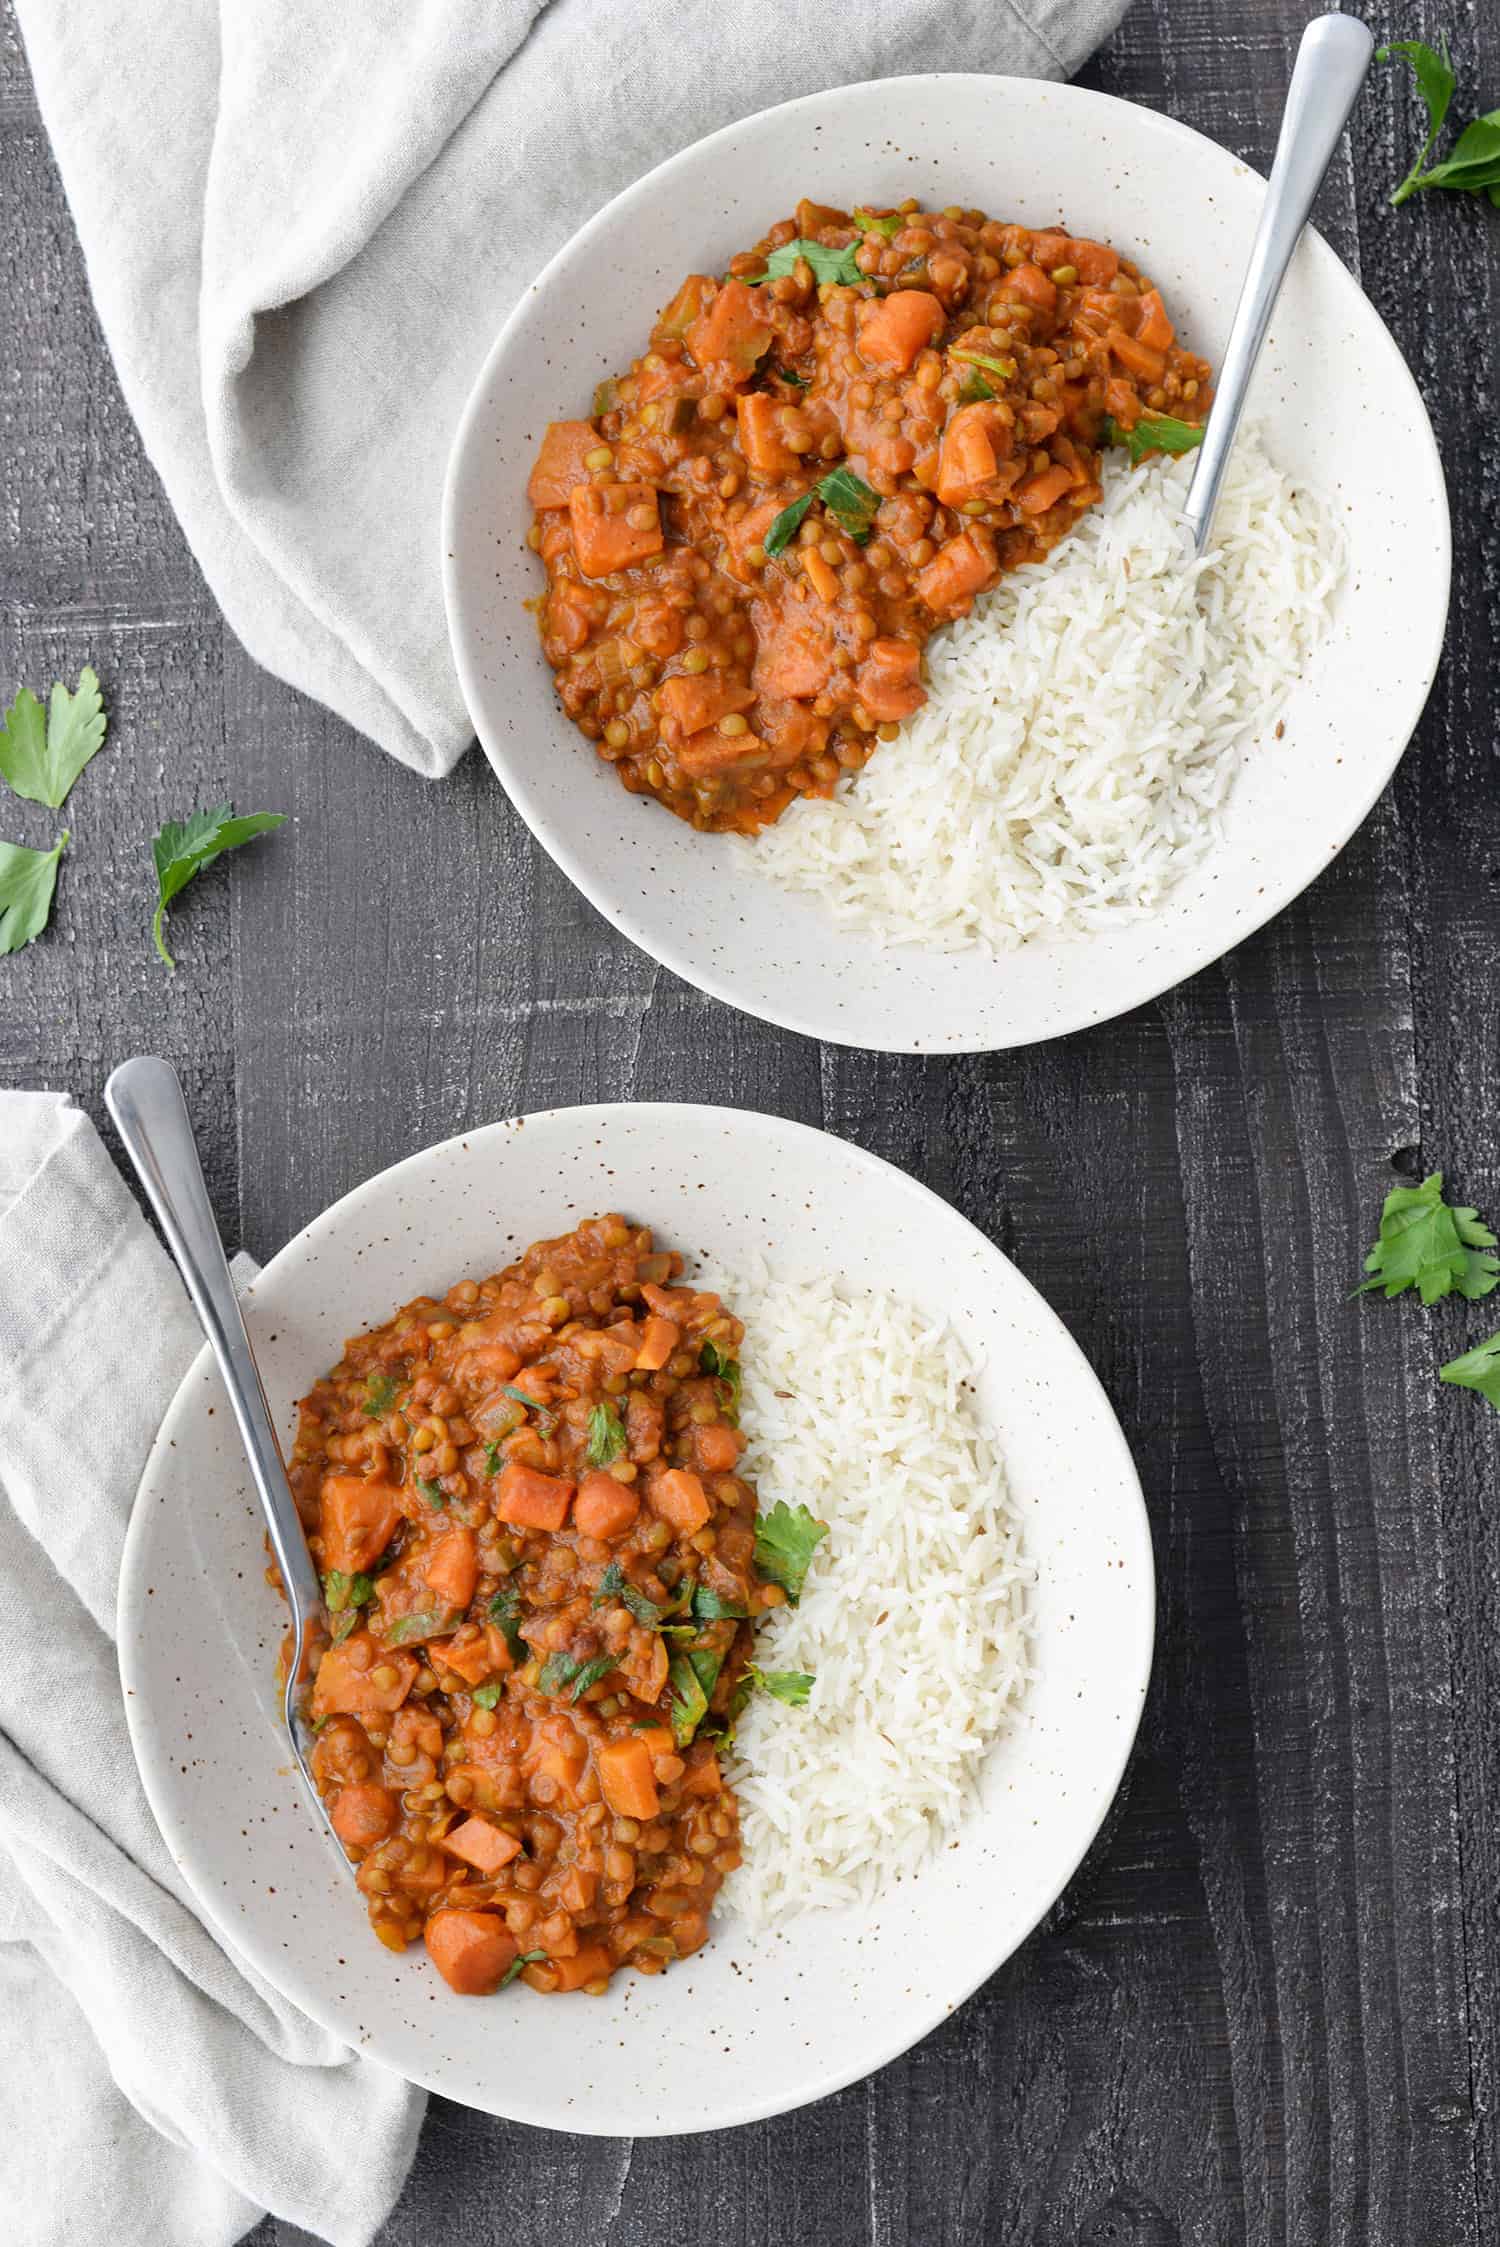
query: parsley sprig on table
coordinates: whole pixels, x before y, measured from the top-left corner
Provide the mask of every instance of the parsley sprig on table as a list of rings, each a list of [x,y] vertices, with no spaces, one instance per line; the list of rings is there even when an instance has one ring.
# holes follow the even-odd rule
[[[153,936],[158,954],[170,970],[177,964],[165,945],[164,930],[167,907],[186,885],[224,853],[284,824],[286,815],[265,813],[235,817],[231,805],[226,803],[212,809],[191,814],[185,822],[166,822],[152,842],[152,857],[158,885],[158,901],[153,921]]]
[[[1400,56],[1409,63],[1429,122],[1429,131],[1417,158],[1392,194],[1391,203],[1398,207],[1416,193],[1433,188],[1483,195],[1500,209],[1500,108],[1479,116],[1466,125],[1447,157],[1428,169],[1424,168],[1445,123],[1457,84],[1446,43],[1437,51],[1418,39],[1391,42],[1378,50],[1378,59],[1386,62]]]
[[[21,687],[0,728],[0,771],[15,793],[31,801],[54,808],[60,807],[88,762],[103,744],[107,727],[98,678],[90,666],[83,667],[76,691],[70,694],[60,680],[52,685],[48,710],[28,687]]]
[[[54,896],[58,865],[70,835],[66,829],[50,853],[0,841],[0,956],[16,951],[32,941],[47,925]]]
[[[1388,1301],[1415,1286],[1423,1303],[1429,1306],[1455,1292],[1472,1301],[1482,1299],[1500,1283],[1500,1258],[1495,1257],[1496,1237],[1472,1208],[1448,1204],[1443,1197],[1443,1173],[1435,1170],[1416,1187],[1394,1188],[1385,1198],[1377,1240],[1364,1260],[1364,1270],[1371,1275],[1355,1292],[1382,1290]]]

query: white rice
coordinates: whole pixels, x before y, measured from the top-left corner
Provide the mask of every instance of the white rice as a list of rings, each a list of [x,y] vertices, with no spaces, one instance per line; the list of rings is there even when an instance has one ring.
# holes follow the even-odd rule
[[[1255,434],[1238,440],[1207,558],[1195,563],[1179,519],[1194,459],[1155,459],[1132,471],[1120,452],[1107,455],[1103,498],[1044,562],[1011,573],[927,647],[928,703],[834,801],[801,799],[759,838],[736,846],[776,883],[818,893],[838,924],[886,943],[1002,952],[1041,932],[1080,932],[1147,916],[1219,836],[1219,817],[1247,737],[1266,729],[1325,632],[1343,566],[1342,541],[1326,509],[1274,469]]]
[[[970,1363],[947,1325],[887,1295],[844,1291],[829,1280],[795,1284],[761,1273],[708,1277],[747,1324],[742,1419],[750,1440],[744,1469],[757,1480],[761,1507],[802,1504],[827,1524],[798,1607],[779,1610],[756,1631],[756,1664],[815,1676],[808,1704],[795,1709],[758,1690],[741,1720],[731,1774],[739,1796],[745,1857],[725,1896],[756,1925],[799,1909],[869,1901],[883,1884],[908,1872],[963,1815],[987,1749],[1018,1704],[1028,1679],[1031,1568],[1024,1560],[999,1458],[977,1411]]]

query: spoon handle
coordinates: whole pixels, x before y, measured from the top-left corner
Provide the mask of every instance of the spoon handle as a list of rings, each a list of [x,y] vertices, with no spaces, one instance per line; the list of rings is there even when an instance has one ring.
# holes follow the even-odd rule
[[[307,1547],[246,1328],[212,1212],[180,1083],[170,1064],[156,1057],[135,1057],[116,1067],[105,1086],[105,1103],[159,1221],[213,1351],[241,1435],[292,1610],[299,1659],[305,1623],[320,1610],[321,1587]]]
[[[1289,88],[1269,186],[1184,513],[1198,554],[1204,549],[1257,357],[1291,258],[1370,64],[1374,42],[1367,26],[1349,15],[1327,14],[1313,20],[1303,34]]]

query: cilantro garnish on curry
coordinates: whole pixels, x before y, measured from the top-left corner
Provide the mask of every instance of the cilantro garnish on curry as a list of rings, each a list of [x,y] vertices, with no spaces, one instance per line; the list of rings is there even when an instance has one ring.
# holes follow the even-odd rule
[[[738,1470],[741,1325],[717,1295],[677,1284],[683,1260],[613,1214],[534,1246],[501,1274],[416,1301],[348,1344],[343,1361],[304,1398],[290,1477],[324,1585],[329,1634],[312,1675],[313,1769],[380,1940],[396,1951],[419,1937],[454,1990],[487,1995],[521,1976],[537,1991],[601,1990],[623,1964],[651,1974],[703,1945],[719,1885],[740,1860],[738,1810],[718,1757],[755,1685],[798,1707],[812,1684],[798,1672],[759,1672],[750,1660],[755,1621],[799,1595],[823,1527],[801,1506],[758,1515],[754,1487]]]
[[[959,208],[842,211],[805,200],[721,275],[689,275],[626,373],[598,385],[592,417],[548,426],[528,486],[548,589],[538,605],[542,644],[565,709],[632,793],[651,795],[698,828],[755,833],[799,795],[828,796],[923,704],[922,647],[1006,571],[1043,558],[1100,496],[1101,447],[1128,444],[1132,458],[1196,445],[1210,399],[1210,367],[1180,346],[1159,289],[1111,247],[1055,229],[1032,231]]]

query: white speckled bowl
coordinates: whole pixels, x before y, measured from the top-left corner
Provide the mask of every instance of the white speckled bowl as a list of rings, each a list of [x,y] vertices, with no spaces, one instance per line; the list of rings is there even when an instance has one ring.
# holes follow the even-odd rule
[[[1309,234],[1294,262],[1251,398],[1277,462],[1329,496],[1349,533],[1351,565],[1330,644],[1286,708],[1284,737],[1255,740],[1231,801],[1223,843],[1149,922],[1089,938],[1037,941],[1003,959],[877,947],[835,931],[818,901],[760,880],[721,838],[699,836],[646,799],[629,797],[559,710],[526,603],[541,590],[523,487],[545,422],[587,412],[594,383],[638,354],[651,317],[689,270],[716,271],[804,193],[833,202],[955,201],[1038,226],[1060,222],[1138,255],[1161,286],[1187,341],[1218,363],[1263,195],[1261,177],[1213,143],[1170,119],[1094,92],[1021,80],[954,75],[882,80],[795,101],[724,129],[659,167],[598,213],[548,266],[506,322],[470,398],[451,453],[443,520],[445,590],[456,665],[484,751],[525,820],[564,871],[620,930],[680,976],[749,1013],[819,1038],[896,1051],[1002,1050],[1121,1014],[1197,971],[1279,911],[1319,873],[1368,813],[1418,721],[1440,653],[1447,606],[1451,543],[1442,474],[1427,415],[1396,344],[1328,245]]]
[[[344,1339],[414,1295],[497,1269],[530,1242],[611,1207],[653,1224],[664,1242],[726,1263],[759,1249],[787,1274],[828,1272],[946,1309],[982,1366],[980,1405],[1001,1440],[1039,1581],[1035,1682],[1016,1728],[989,1757],[981,1805],[917,1876],[892,1888],[872,1914],[809,1915],[754,1939],[723,1914],[705,1951],[656,1979],[620,1974],[604,1999],[542,1998],[520,1985],[489,2001],[456,1998],[417,1949],[398,1959],[376,1944],[344,1865],[314,1823],[289,1767],[271,1685],[284,1611],[264,1582],[261,1528],[222,1392],[204,1351],[182,1384],[150,1457],[127,1541],[119,1604],[119,1653],[134,1747],[154,1814],[189,1884],[225,1940],[314,2018],[414,2080],[477,2107],[536,2125],[621,2136],[715,2128],[791,2108],[865,2075],[931,2029],[1007,1957],[1056,1897],[1094,1835],[1124,1770],[1148,1678],[1155,1606],[1151,1543],[1138,1483],[1123,1438],[1097,1381],[1055,1316],[1005,1258],[951,1208],[894,1169],[844,1142],[782,1119],[706,1107],[641,1105],[560,1110],[489,1127],[412,1157],[343,1199],[282,1251],[256,1282],[246,1312],[278,1427],[291,1433],[295,1400],[341,1353]]]

